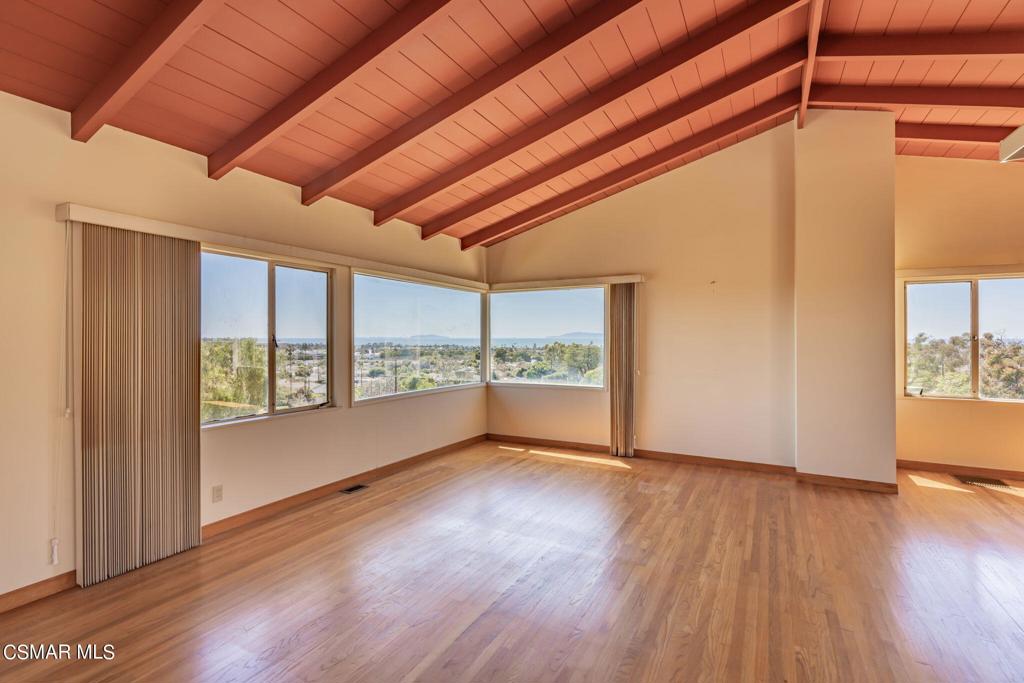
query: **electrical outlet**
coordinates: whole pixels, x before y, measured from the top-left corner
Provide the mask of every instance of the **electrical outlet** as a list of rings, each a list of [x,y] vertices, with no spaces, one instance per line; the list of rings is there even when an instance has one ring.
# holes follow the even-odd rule
[[[223,485],[217,485],[212,487],[212,502],[215,503],[221,502],[223,499]]]

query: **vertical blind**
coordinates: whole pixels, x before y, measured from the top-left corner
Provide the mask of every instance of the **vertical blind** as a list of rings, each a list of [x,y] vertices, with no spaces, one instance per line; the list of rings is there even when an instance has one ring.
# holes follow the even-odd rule
[[[90,585],[200,544],[199,487],[199,433],[200,245],[196,242],[87,224],[82,227],[82,371],[81,456],[82,549],[80,585]]]
[[[611,455],[630,457],[634,456],[635,438],[635,404],[637,365],[636,332],[636,283],[611,284],[610,293],[609,387],[611,402]]]

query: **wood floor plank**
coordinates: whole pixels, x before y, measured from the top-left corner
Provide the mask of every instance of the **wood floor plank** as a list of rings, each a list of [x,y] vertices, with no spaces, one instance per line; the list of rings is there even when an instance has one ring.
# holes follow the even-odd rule
[[[0,680],[317,681],[1012,681],[1024,678],[1024,483],[1005,491],[967,486],[948,475],[900,470],[898,497],[798,483],[790,476],[640,459],[614,459],[581,450],[483,442],[376,481],[362,493],[325,498],[256,524],[225,533],[203,546],[98,585],[64,593],[0,615],[0,643],[113,643],[114,661],[0,661]]]

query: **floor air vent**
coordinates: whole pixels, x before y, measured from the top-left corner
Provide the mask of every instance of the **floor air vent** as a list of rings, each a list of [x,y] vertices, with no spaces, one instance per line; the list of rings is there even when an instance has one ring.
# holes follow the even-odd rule
[[[955,475],[955,478],[964,484],[989,488],[993,488],[1009,490],[1013,488],[1003,480],[984,477],[963,475]]]
[[[368,488],[368,486],[363,484],[358,484],[342,489],[341,488],[340,493],[345,494],[352,494]]]

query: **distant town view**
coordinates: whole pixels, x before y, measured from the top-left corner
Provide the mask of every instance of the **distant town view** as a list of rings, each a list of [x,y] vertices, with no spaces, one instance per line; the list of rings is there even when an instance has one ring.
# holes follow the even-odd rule
[[[495,339],[492,343],[491,377],[493,381],[510,382],[569,384],[580,385],[602,386],[604,382],[603,354],[603,335],[597,333],[578,332],[562,335],[553,339]]]
[[[201,421],[205,423],[232,418],[266,413],[268,400],[268,361],[266,340],[250,338],[203,339],[201,345]],[[325,403],[328,399],[327,382],[328,376],[327,345],[325,339],[287,339],[278,341],[276,352],[276,410],[282,410]]]
[[[357,338],[354,353],[354,391],[356,400],[427,389],[481,382],[479,339],[471,338],[449,338],[432,334],[402,338]],[[603,335],[592,333],[572,333],[555,338],[493,339],[492,360],[492,377],[493,381],[603,385]]]

